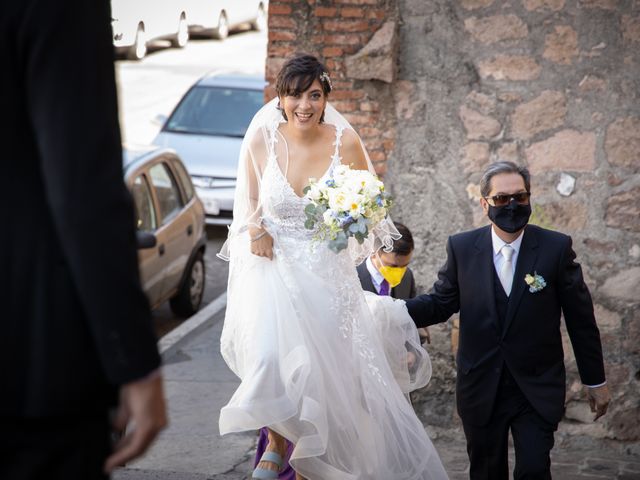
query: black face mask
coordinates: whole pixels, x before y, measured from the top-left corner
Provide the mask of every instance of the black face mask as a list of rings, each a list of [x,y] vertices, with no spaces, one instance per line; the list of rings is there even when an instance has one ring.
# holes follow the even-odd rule
[[[513,198],[508,205],[497,207],[489,205],[488,210],[488,216],[490,220],[502,230],[509,233],[513,233],[517,232],[526,226],[529,220],[531,213],[531,208],[530,204],[523,205],[517,203]]]

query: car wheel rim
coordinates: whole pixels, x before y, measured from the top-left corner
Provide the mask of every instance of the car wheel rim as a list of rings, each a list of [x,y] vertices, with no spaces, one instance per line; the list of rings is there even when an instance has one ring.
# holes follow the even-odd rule
[[[185,47],[189,39],[189,34],[187,22],[185,18],[181,18],[179,25],[178,33],[177,38],[179,47]]]
[[[201,261],[196,261],[193,266],[191,271],[190,294],[191,302],[194,307],[198,305],[203,292],[204,282],[204,267]]]
[[[139,29],[136,35],[136,43],[135,50],[136,58],[141,59],[146,55],[147,48],[146,43],[144,30]]]

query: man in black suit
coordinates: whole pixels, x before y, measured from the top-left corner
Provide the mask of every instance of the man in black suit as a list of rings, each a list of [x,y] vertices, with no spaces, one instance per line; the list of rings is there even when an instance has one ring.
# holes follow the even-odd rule
[[[550,479],[550,452],[554,442],[554,433],[564,412],[565,378],[560,322],[563,313],[583,384],[587,386],[588,397],[596,419],[606,413],[610,397],[605,377],[601,344],[590,295],[568,236],[528,224],[530,213],[530,176],[526,169],[509,162],[497,162],[488,167],[481,180],[481,205],[492,225],[450,237],[447,246],[447,258],[430,293],[407,301],[408,311],[419,327],[446,321],[453,313],[460,312],[460,329],[457,362],[457,407],[464,427],[471,466],[470,479],[500,480],[508,478],[507,446],[509,429],[513,437],[516,457],[514,479]]]
[[[166,422],[159,354],[151,324],[149,306],[139,283],[132,203],[124,184],[110,23],[110,3],[106,0],[2,0],[0,22],[0,94],[2,161],[0,260],[0,292],[2,343],[0,351],[0,425],[0,479],[91,479],[106,478],[108,471],[143,452]],[[131,427],[112,450],[110,431],[121,434],[128,423]],[[109,410],[119,404],[112,426],[108,420]]]

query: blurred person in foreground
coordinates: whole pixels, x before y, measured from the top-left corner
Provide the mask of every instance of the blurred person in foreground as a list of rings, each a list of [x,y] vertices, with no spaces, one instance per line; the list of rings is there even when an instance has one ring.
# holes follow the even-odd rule
[[[149,307],[139,282],[132,204],[124,183],[108,1],[61,0],[56,2],[40,0],[2,1],[0,21],[0,60],[4,68],[0,80],[0,103],[4,121],[0,130],[3,145],[2,232],[0,239],[0,303],[3,307],[0,324],[5,341],[0,352],[0,425],[0,478],[5,479],[104,479],[116,467],[141,454],[166,423],[160,361],[151,324]]]
[[[580,374],[596,419],[606,413],[611,398],[606,384],[601,342],[591,298],[569,236],[529,224],[531,187],[529,170],[510,162],[498,162],[487,166],[480,183],[481,195],[480,204],[491,225],[450,236],[447,245],[447,258],[430,293],[406,301],[406,305],[417,326],[427,326],[446,321],[453,313],[460,312],[459,342],[456,387],[457,406],[465,432],[472,480],[505,480],[509,478],[508,457],[508,436],[511,431],[515,452],[514,479],[550,479],[550,452],[554,444],[554,434],[564,412],[565,390],[565,371],[563,345],[560,328],[562,314],[570,338]]]

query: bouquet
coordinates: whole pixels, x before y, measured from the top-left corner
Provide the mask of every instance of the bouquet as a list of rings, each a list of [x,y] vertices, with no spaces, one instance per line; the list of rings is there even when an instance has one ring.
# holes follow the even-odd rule
[[[313,240],[325,242],[331,250],[337,253],[347,247],[349,238],[353,236],[361,245],[368,236],[370,230],[385,218],[392,203],[390,196],[385,192],[384,185],[374,174],[364,170],[352,170],[349,166],[339,165],[334,169],[332,177],[321,183],[314,179],[310,179],[310,183],[304,190],[305,197],[310,201],[304,211],[307,217],[305,227],[311,230],[318,228]]]

